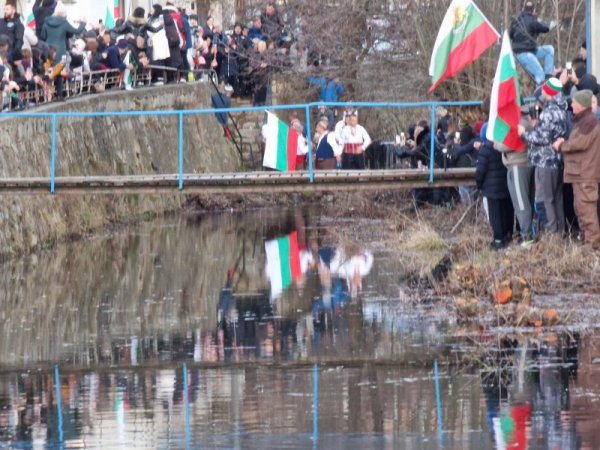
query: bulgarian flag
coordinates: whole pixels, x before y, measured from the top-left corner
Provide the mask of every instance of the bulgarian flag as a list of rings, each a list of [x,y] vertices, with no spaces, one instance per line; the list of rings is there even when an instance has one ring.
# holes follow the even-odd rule
[[[297,232],[293,232],[287,236],[265,242],[265,250],[267,262],[266,267],[266,274],[269,279],[271,288],[271,298],[278,298],[302,273],[298,243]]]
[[[274,114],[267,112],[267,122],[263,131],[266,141],[263,162],[263,166],[281,171],[295,171],[296,165],[296,158],[300,139],[302,135],[287,125]]]
[[[508,32],[505,31],[499,60],[493,85],[491,97],[489,123],[486,136],[488,140],[503,144],[510,149],[516,151],[523,151],[526,146],[518,134],[518,127],[521,115],[521,98],[517,71]]]
[[[107,29],[111,29],[115,27],[116,21],[120,16],[120,11],[119,0],[107,0],[106,13],[104,22]]]
[[[494,28],[472,0],[453,0],[444,18],[433,49],[429,71],[433,84],[429,90],[429,94],[445,79],[454,76],[464,68],[472,63],[491,46],[499,40],[500,35]]]
[[[31,27],[29,28],[35,29],[36,25],[36,21],[32,10],[27,17],[26,20],[26,26]]]

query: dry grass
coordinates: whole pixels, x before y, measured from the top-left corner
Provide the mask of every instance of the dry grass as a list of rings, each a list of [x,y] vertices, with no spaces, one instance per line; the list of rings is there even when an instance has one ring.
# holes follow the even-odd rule
[[[452,210],[437,208],[427,208],[420,210],[416,219],[411,219],[401,214],[392,220],[399,232],[399,238],[392,243],[402,259],[407,259],[407,263],[422,277],[424,271],[430,270],[447,255],[454,265],[477,267],[479,273],[478,286],[474,290],[473,295],[485,295],[488,287],[499,280],[504,280],[514,276],[519,276],[527,279],[536,294],[595,293],[600,285],[600,253],[569,239],[564,239],[558,236],[543,236],[538,243],[528,249],[513,245],[499,252],[490,251],[491,232],[483,212],[478,208],[474,208],[467,217],[456,235],[451,235],[450,231],[464,212],[464,207],[458,206]],[[451,282],[452,275],[448,281],[436,287],[438,294],[456,295],[456,289]]]

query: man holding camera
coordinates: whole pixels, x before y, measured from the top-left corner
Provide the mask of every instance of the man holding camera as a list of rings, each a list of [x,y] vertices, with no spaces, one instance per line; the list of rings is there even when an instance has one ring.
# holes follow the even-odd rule
[[[546,24],[540,21],[535,14],[535,8],[533,2],[527,1],[524,5],[521,14],[512,21],[509,34],[512,44],[512,48],[516,58],[523,67],[534,79],[537,87],[541,86],[545,80],[553,75],[554,67],[554,48],[550,45],[539,46],[537,43],[538,34],[547,33],[554,27],[554,23]],[[540,63],[541,58],[544,62],[543,69]]]

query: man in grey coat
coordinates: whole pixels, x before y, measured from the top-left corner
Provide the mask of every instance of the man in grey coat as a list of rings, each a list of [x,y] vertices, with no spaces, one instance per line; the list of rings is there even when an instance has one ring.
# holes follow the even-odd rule
[[[502,153],[502,157],[503,163],[507,169],[507,183],[515,213],[520,227],[521,247],[528,247],[533,244],[532,235],[533,213],[533,208],[532,203],[534,191],[534,168],[529,164],[527,151],[515,151],[510,149],[504,145],[499,143],[495,143],[495,148]],[[522,109],[521,125],[527,129],[531,129],[529,121],[529,109]]]

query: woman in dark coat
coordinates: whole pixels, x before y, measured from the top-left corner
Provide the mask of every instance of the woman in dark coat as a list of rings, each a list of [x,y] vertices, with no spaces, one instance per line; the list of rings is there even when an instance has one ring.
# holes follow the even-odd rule
[[[238,97],[240,93],[239,72],[239,64],[237,48],[237,42],[229,36],[227,37],[228,43],[225,45],[218,47],[218,51],[221,58],[219,65],[219,77],[221,81],[232,86],[234,90],[233,97]]]
[[[495,251],[503,248],[511,241],[514,227],[514,211],[507,183],[507,170],[502,161],[502,154],[493,148],[493,143],[486,139],[487,123],[481,131],[482,144],[478,154],[476,170],[476,178],[477,186],[482,192],[484,199],[484,204],[493,233],[493,239],[491,246]]]
[[[183,62],[181,52],[181,40],[179,31],[175,21],[171,15],[171,11],[169,9],[163,8],[163,13],[164,27],[169,45],[170,57],[166,60],[166,65],[172,68],[179,70],[183,68]],[[169,82],[177,82],[177,74],[169,72],[167,77]]]
[[[41,33],[41,39],[56,49],[56,55],[53,61],[53,67],[61,61],[62,57],[67,54],[66,44],[68,39],[85,31],[86,22],[82,19],[78,28],[73,27],[66,18],[66,8],[61,4],[56,7],[53,15],[45,20]]]

